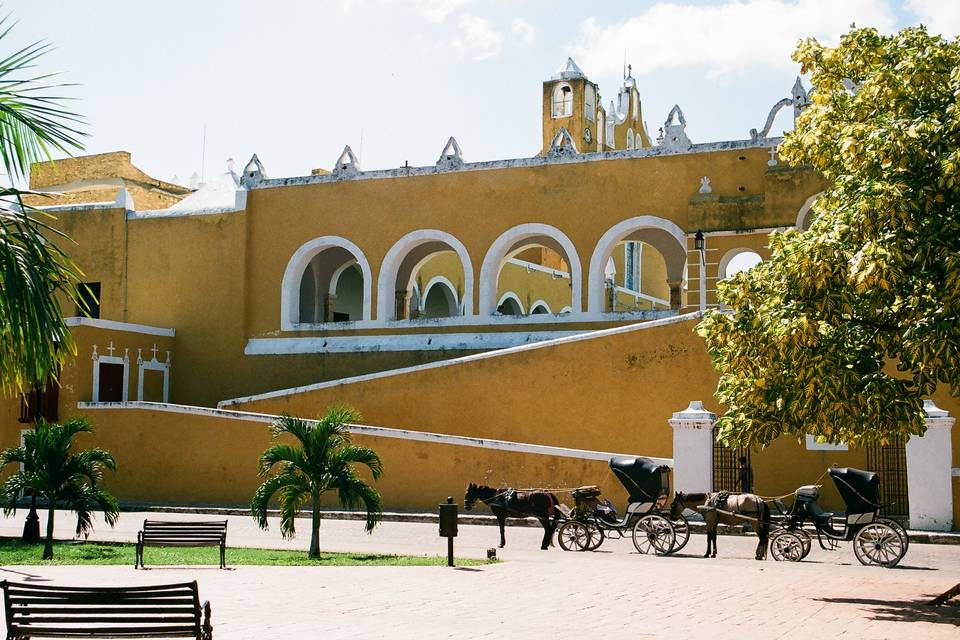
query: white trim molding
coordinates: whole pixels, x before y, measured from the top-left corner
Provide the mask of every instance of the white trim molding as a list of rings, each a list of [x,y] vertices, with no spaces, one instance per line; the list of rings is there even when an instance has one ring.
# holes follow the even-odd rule
[[[757,255],[763,262],[763,258],[756,249],[745,247],[737,247],[727,251],[719,261],[717,268],[717,281],[725,280],[728,276],[726,271],[732,259],[744,253],[751,253]]]
[[[494,313],[510,318],[513,314],[499,314],[498,310],[507,300],[511,300],[515,301],[520,311],[520,315],[526,315],[523,303],[517,294],[511,291],[507,291],[498,299]]]
[[[632,456],[637,454],[624,454],[600,451],[586,450],[458,435],[419,431],[401,428],[353,424],[347,424],[347,430],[351,433],[361,435],[495,450],[591,460],[606,461],[615,456]],[[184,414],[269,424],[277,420],[277,415],[163,403],[140,402],[105,403],[78,402],[77,409],[92,410],[137,410]],[[646,456],[657,463],[672,466],[672,458]],[[306,422],[317,424],[312,419]]]
[[[547,302],[542,299],[538,299],[530,305],[530,308],[528,314],[531,315],[535,314],[535,310],[541,307],[544,309],[546,314],[551,315],[553,314]]]
[[[175,329],[171,328],[163,328],[137,324],[115,321],[82,317],[67,317],[63,319],[67,326],[87,326],[97,328],[143,334],[164,337],[175,337]]]
[[[157,356],[158,349],[155,343],[151,349],[153,356],[151,360],[144,360],[142,356],[142,349],[138,349],[138,355],[137,359],[138,367],[138,382],[137,401],[144,401],[144,385],[145,371],[149,370],[160,371],[163,375],[163,385],[162,394],[164,403],[169,402],[170,371],[171,367],[171,351],[166,351],[166,362],[158,361]]]
[[[112,340],[107,348],[110,354],[105,356],[98,353],[98,346],[94,343],[92,356],[93,366],[92,398],[95,402],[99,402],[100,380],[100,364],[119,364],[123,366],[122,401],[127,402],[129,393],[129,350],[125,348],[123,357],[111,355],[117,348],[113,346]]]
[[[330,248],[339,247],[351,253],[359,266],[363,276],[363,300],[362,307],[363,321],[371,320],[372,286],[372,273],[366,256],[356,244],[340,236],[323,236],[314,239],[300,246],[290,259],[285,269],[281,284],[281,299],[280,322],[282,330],[296,330],[300,324],[300,283],[307,266],[318,253]]]
[[[684,256],[683,265],[686,266],[687,236],[681,228],[670,220],[650,215],[642,215],[624,220],[610,228],[598,241],[591,258],[588,279],[588,301],[587,308],[589,312],[602,313],[604,309],[605,273],[607,261],[613,253],[617,244],[635,232],[645,229],[656,229],[667,232],[676,242]],[[667,265],[668,279],[675,280],[683,280],[684,274],[671,273],[671,262],[664,256]]]
[[[543,237],[549,238],[561,249],[570,268],[572,306],[574,312],[580,312],[582,308],[582,265],[575,246],[565,233],[553,226],[539,223],[528,223],[515,226],[502,233],[491,245],[484,258],[480,274],[480,292],[479,315],[491,315],[496,311],[497,289],[500,272],[504,264],[513,256],[508,254],[517,252],[519,243],[529,240],[528,246],[543,244],[537,240]]]
[[[301,354],[454,350],[460,351],[501,349],[586,333],[587,330],[569,331],[522,331],[475,333],[430,333],[378,335],[289,338],[264,338],[248,340],[243,354],[250,356],[263,355],[284,355]]]
[[[389,249],[380,266],[377,288],[377,320],[381,322],[395,319],[396,305],[396,283],[402,263],[412,251],[421,245],[431,242],[443,243],[458,255],[463,270],[464,282],[464,291],[462,297],[463,315],[473,315],[473,297],[474,277],[472,261],[466,248],[461,241],[449,233],[435,229],[422,229],[408,233],[401,238]],[[411,279],[416,276],[417,267],[411,273]]]
[[[817,199],[824,192],[819,192],[806,199],[798,213],[795,228],[801,231],[805,231],[804,226],[807,223],[806,218],[813,205]]]
[[[447,288],[453,299],[454,313],[450,316],[463,315],[463,301],[459,298],[456,286],[446,277],[442,275],[435,275],[425,286],[422,295],[418,295],[419,308],[422,313],[425,309],[425,303],[430,291],[434,286],[439,285]],[[412,288],[416,289],[415,284]]]
[[[244,404],[263,399],[291,396],[308,391],[357,383],[437,368],[461,366],[466,363],[493,358],[505,357],[513,354],[587,340],[598,339],[671,325],[678,323],[695,321],[702,317],[701,311],[682,315],[674,315],[661,319],[642,322],[624,326],[557,337],[541,342],[533,343],[419,365],[297,387],[221,401],[217,406],[224,407]],[[249,355],[259,355],[251,352],[252,340],[248,344],[245,353]],[[272,351],[263,351],[262,354],[272,354]],[[323,341],[323,337],[312,340]]]
[[[847,451],[849,448],[847,443],[840,443],[818,442],[816,437],[812,434],[806,434],[805,439],[805,449],[813,451]]]

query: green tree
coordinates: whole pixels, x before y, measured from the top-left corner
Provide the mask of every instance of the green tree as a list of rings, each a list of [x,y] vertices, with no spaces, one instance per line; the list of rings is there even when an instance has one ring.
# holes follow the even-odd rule
[[[883,441],[924,430],[922,402],[940,383],[960,397],[960,39],[944,40],[918,26],[886,37],[873,29],[852,28],[834,49],[809,39],[799,44],[794,55],[815,86],[811,105],[804,110],[778,151],[790,164],[813,166],[830,184],[813,205],[814,222],[807,233],[794,230],[771,235],[772,259],[719,285],[719,297],[734,313],[709,312],[698,326],[720,376],[716,397],[728,408],[719,422],[720,438],[727,443],[766,444],[783,434],[814,434],[827,441]]]
[[[42,385],[57,372],[65,357],[73,352],[73,339],[64,321],[57,297],[58,292],[71,304],[82,304],[78,293],[79,271],[63,251],[45,237],[67,241],[66,236],[49,226],[51,216],[25,204],[24,196],[36,194],[10,186],[0,186],[0,389],[21,391],[33,384]],[[35,74],[32,70],[51,47],[48,43],[37,42],[16,51],[0,61],[0,157],[7,174],[15,184],[25,180],[31,163],[51,159],[53,153],[67,153],[81,148],[78,116],[62,106],[66,99],[57,93],[66,85],[53,82],[51,74]],[[0,44],[7,42],[12,26],[7,18],[0,19]]]
[[[115,460],[109,452],[99,449],[85,450],[71,453],[76,435],[80,433],[93,433],[93,426],[83,418],[76,418],[59,425],[38,419],[35,430],[24,433],[24,446],[5,449],[0,455],[0,469],[14,463],[22,465],[22,469],[10,476],[1,486],[4,514],[15,512],[18,499],[32,492],[47,503],[48,513],[46,536],[42,559],[53,558],[53,543],[55,510],[60,507],[77,513],[76,535],[87,534],[92,530],[93,511],[103,511],[106,522],[112,527],[119,516],[117,499],[100,487],[104,469],[116,470]]]
[[[383,462],[373,450],[352,444],[347,425],[359,421],[359,414],[346,407],[336,406],[331,408],[316,423],[285,415],[279,418],[270,428],[273,438],[292,436],[297,444],[275,442],[259,458],[260,473],[265,479],[256,492],[251,503],[251,513],[263,530],[268,528],[267,514],[269,505],[275,496],[279,504],[281,533],[285,539],[295,536],[295,519],[309,501],[312,512],[310,557],[319,557],[320,505],[323,494],[335,490],[339,502],[345,509],[356,509],[362,505],[366,510],[365,530],[370,533],[381,520],[383,507],[379,493],[358,474],[356,465],[366,465],[375,481],[382,476]]]

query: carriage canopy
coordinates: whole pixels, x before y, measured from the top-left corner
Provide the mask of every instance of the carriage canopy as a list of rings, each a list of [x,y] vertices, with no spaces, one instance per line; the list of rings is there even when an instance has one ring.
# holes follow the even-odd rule
[[[669,466],[659,464],[647,458],[619,456],[610,459],[609,465],[614,474],[625,488],[630,496],[630,502],[655,502],[661,497],[669,494]]]
[[[873,512],[880,507],[879,488],[879,479],[876,473],[870,472],[848,467],[842,468],[832,468],[828,471],[845,503],[847,514],[853,514]]]

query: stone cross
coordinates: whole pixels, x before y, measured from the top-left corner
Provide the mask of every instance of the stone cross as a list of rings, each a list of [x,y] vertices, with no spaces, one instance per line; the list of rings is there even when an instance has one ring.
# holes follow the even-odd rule
[[[153,347],[149,350],[152,352],[153,356],[152,360],[156,361],[157,359],[157,352],[159,351],[156,345],[156,343],[154,343]]]
[[[767,161],[768,166],[777,166],[777,156],[776,158],[777,151],[777,147],[771,147],[769,150],[770,159]]]
[[[109,354],[112,358],[114,352],[116,349],[114,346],[113,342],[111,341],[107,349],[109,353]]]

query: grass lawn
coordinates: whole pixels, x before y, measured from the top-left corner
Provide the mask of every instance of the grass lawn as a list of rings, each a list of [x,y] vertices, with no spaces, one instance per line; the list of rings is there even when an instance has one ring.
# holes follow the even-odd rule
[[[0,565],[133,565],[135,552],[133,543],[90,542],[54,542],[54,560],[41,561],[43,543],[25,544],[18,539],[2,538],[0,542]],[[228,547],[226,553],[227,566],[246,565],[279,566],[446,566],[446,556],[406,556],[360,553],[323,553],[319,559],[308,559],[306,551],[278,550]],[[147,567],[163,565],[206,565],[219,566],[219,551],[218,547],[182,548],[147,547],[144,552],[144,560]],[[459,558],[454,561],[459,566],[473,566],[487,564],[486,560],[466,559]]]

